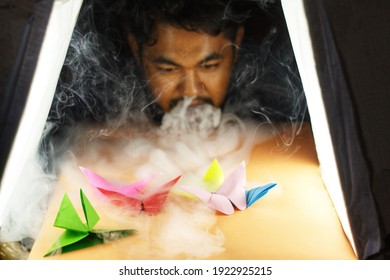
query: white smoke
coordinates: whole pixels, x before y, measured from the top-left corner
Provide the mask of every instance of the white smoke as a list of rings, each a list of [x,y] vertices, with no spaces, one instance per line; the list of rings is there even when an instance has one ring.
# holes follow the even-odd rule
[[[188,107],[189,102],[182,102],[166,116],[161,127],[143,124],[120,128],[114,133],[107,135],[103,133],[100,127],[81,125],[72,153],[62,168],[62,181],[68,186],[61,186],[69,189],[70,184],[76,198],[79,186],[91,193],[92,189],[77,167],[81,165],[96,172],[107,179],[131,182],[140,180],[147,176],[158,174],[158,185],[181,175],[178,184],[198,182],[203,175],[213,159],[217,159],[227,174],[242,161],[248,159],[253,146],[273,136],[268,129],[262,129],[243,122],[234,115],[220,113],[219,109],[203,106]],[[138,231],[137,235],[143,242],[126,249],[117,248],[122,256],[128,256],[132,258],[174,258],[179,256],[183,258],[206,258],[224,251],[224,236],[217,226],[217,217],[214,211],[200,201],[183,196],[175,187],[171,192],[161,212],[154,216],[149,216],[145,213],[135,216],[125,208],[118,207],[104,201],[100,201],[97,208],[107,217],[120,223],[125,222]],[[201,119],[188,117],[205,115],[207,120],[197,121]],[[140,254],[141,248],[149,248]]]

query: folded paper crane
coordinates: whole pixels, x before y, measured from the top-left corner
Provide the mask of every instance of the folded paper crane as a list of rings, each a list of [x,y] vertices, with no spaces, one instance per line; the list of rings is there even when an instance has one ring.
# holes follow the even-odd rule
[[[215,159],[210,166],[203,177],[204,187],[184,186],[179,186],[179,188],[194,195],[214,209],[225,214],[229,215],[233,214],[235,210],[234,207],[240,210],[244,210],[262,197],[272,188],[277,185],[274,183],[259,187],[249,190],[245,190],[244,188],[246,184],[246,176],[245,163],[243,162],[224,180],[223,172],[217,160]]]
[[[51,247],[45,255],[45,257],[55,254],[68,252],[85,248],[104,243],[107,240],[111,240],[121,238],[132,235],[136,232],[134,229],[118,230],[101,230],[93,229],[100,219],[99,216],[81,189],[80,190],[80,197],[86,223],[82,222],[76,210],[67,194],[64,195],[60,208],[54,223],[55,227],[63,228],[66,230]]]
[[[140,181],[130,184],[123,184],[109,181],[99,175],[84,167],[80,167],[80,169],[92,187],[100,194],[107,198],[113,203],[118,206],[125,207],[130,207],[138,215],[142,210],[151,215],[159,213],[168,196],[170,191],[180,178],[182,176],[179,176],[172,180],[158,187],[151,192],[145,192],[144,189],[155,176],[150,176]]]

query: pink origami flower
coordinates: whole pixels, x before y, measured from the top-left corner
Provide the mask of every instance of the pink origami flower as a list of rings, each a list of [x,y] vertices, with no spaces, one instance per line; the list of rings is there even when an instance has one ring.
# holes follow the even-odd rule
[[[246,180],[246,176],[245,163],[243,162],[234,170],[230,174],[224,181],[222,170],[215,159],[204,176],[204,181],[210,182],[213,186],[208,190],[198,186],[179,186],[179,188],[194,195],[210,207],[218,211],[227,215],[232,215],[235,211],[235,207],[240,210],[244,210],[262,197],[272,188],[277,185],[273,183],[251,189],[252,190],[245,190]],[[222,182],[221,186],[215,186],[215,182]]]
[[[168,196],[171,189],[177,183],[181,176],[179,176],[157,188],[153,192],[147,193],[143,190],[156,176],[151,176],[137,182],[126,184],[109,181],[99,175],[84,167],[80,167],[80,169],[93,188],[102,196],[108,198],[111,202],[117,206],[125,207],[129,207],[137,213],[144,211],[150,215],[153,215],[159,213]]]

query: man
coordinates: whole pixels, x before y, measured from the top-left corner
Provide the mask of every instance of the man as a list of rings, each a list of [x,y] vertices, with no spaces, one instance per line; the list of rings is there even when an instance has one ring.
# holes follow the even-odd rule
[[[153,98],[164,112],[168,112],[181,100],[186,97],[192,98],[192,105],[210,104],[216,107],[222,107],[228,92],[233,69],[238,57],[238,51],[244,35],[244,26],[231,18],[235,15],[234,6],[230,1],[222,0],[144,0],[142,1],[127,1],[124,17],[124,24],[128,42],[132,52],[146,79],[150,93]]]
[[[52,127],[48,133],[58,134],[70,127],[86,121],[112,124],[116,127],[130,122],[151,121],[158,125],[179,101],[186,97],[192,98],[192,105],[209,104],[227,113],[232,113],[242,118],[250,118],[260,122],[291,121],[295,123],[303,119],[306,113],[306,104],[299,76],[284,24],[281,8],[270,0],[117,0],[86,0],[81,9],[54,98],[48,120]],[[207,106],[192,106],[197,109]]]
[[[300,120],[306,111],[304,95],[284,24],[281,8],[270,0],[118,0],[86,0],[80,13],[57,88],[49,117],[50,122],[61,125],[77,123],[87,120],[103,122],[114,120],[126,121],[145,116],[159,123],[165,113],[169,111],[184,97],[193,97],[193,105],[206,103],[242,117],[254,118],[260,121],[281,120]]]

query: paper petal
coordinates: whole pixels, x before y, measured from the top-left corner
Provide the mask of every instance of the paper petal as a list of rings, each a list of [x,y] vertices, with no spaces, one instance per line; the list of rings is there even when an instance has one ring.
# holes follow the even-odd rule
[[[107,191],[116,192],[125,196],[134,197],[140,193],[145,187],[155,176],[151,176],[147,177],[142,180],[135,182],[131,184],[126,184],[114,182],[109,181],[99,175],[84,167],[79,166],[80,169],[93,188],[102,189]]]
[[[86,248],[102,244],[104,243],[104,240],[102,239],[97,235],[93,233],[91,233],[79,241],[78,241],[68,245],[64,246],[61,248],[59,248],[58,253],[62,253],[61,254],[69,252]],[[49,256],[56,253],[56,251],[52,251],[51,253],[48,253],[44,256]]]
[[[224,176],[223,171],[217,159],[214,159],[213,161],[206,172],[203,178],[203,180],[207,185],[206,190],[210,192],[216,191],[218,188],[222,183],[224,179]]]
[[[277,185],[276,183],[271,183],[266,185],[254,188],[255,189],[247,190],[246,193],[246,201],[247,207],[251,206],[254,203],[261,198],[266,194],[267,194],[270,189]]]
[[[99,215],[97,213],[83,192],[81,188],[80,191],[80,196],[84,213],[86,219],[88,230],[91,231],[93,227],[97,224],[100,219]]]
[[[205,203],[207,203],[210,201],[212,194],[209,192],[205,190],[200,187],[184,186],[179,186],[180,189],[192,194],[199,198],[199,199]]]
[[[142,209],[142,201],[136,198],[128,197],[122,195],[115,192],[99,189],[110,201],[113,204],[118,207],[123,207],[132,209],[133,213],[135,214],[139,213]]]
[[[110,199],[112,203],[119,207],[125,207],[133,210],[134,214],[138,214],[142,210],[146,211],[148,214],[152,215],[156,214],[160,211],[162,206],[165,202],[173,186],[177,183],[181,176],[179,176],[174,179],[157,188],[154,193],[150,195],[144,194],[140,197],[139,195],[135,198],[125,196],[116,192],[106,190],[98,188],[100,192]]]
[[[149,197],[143,201],[143,210],[149,214],[150,215],[154,215],[160,212],[162,206],[166,200],[167,197],[169,193],[167,190],[167,192],[159,193],[153,195]]]
[[[55,253],[61,249],[61,253],[62,252],[62,248],[69,245],[79,241],[83,239],[90,234],[87,232],[83,232],[68,230],[66,230],[56,241],[45,255],[46,256],[48,256],[54,253]]]
[[[234,207],[233,207],[231,202],[227,197],[214,193],[213,193],[208,204],[209,204],[210,207],[218,211],[227,215],[231,215],[234,214]]]
[[[54,223],[54,226],[62,228],[76,231],[81,232],[88,232],[88,230],[81,220],[78,214],[69,198],[67,194],[65,194],[62,201],[61,205]]]
[[[221,195],[219,195],[215,193],[211,193],[199,187],[184,186],[180,186],[179,188],[192,194],[199,198],[202,201],[215,210],[216,210],[225,214],[230,215],[234,213],[234,209],[231,202],[228,198]]]
[[[226,196],[238,209],[243,210],[245,209],[247,205],[246,201],[246,197],[244,188],[246,184],[246,177],[245,164],[243,161],[236,169],[232,171],[217,191],[217,193]]]
[[[148,197],[148,198],[144,199],[143,204],[144,209],[148,214],[153,215],[158,213],[161,209],[167,198],[172,187],[177,183],[181,176],[179,176],[165,184],[161,187],[161,191]]]

